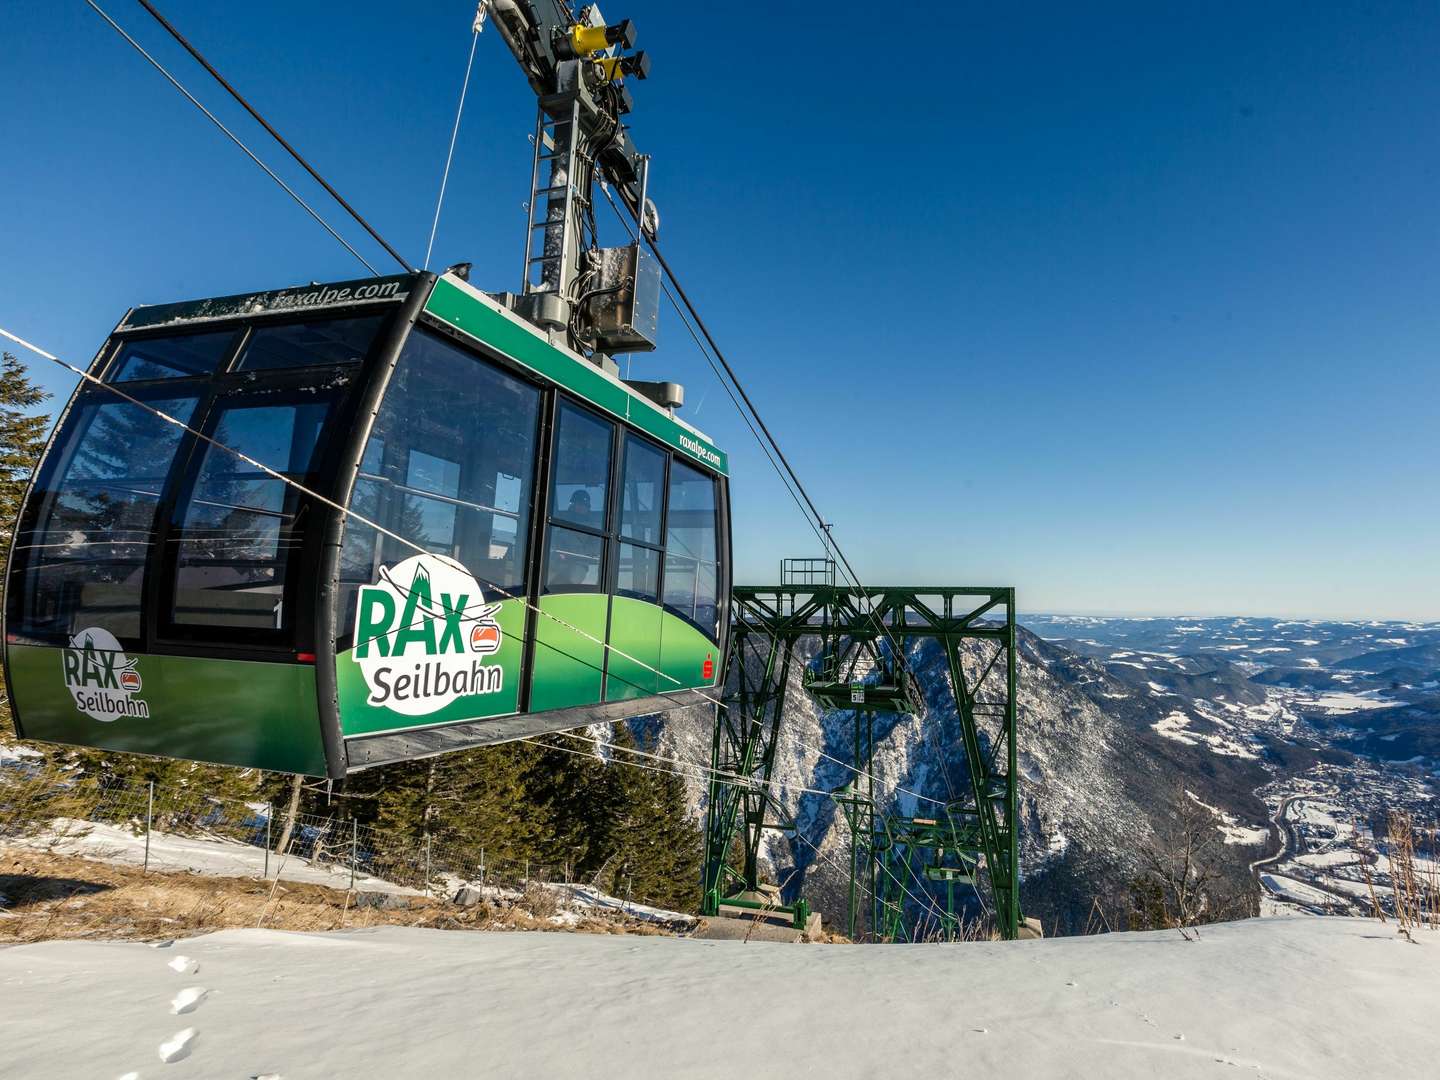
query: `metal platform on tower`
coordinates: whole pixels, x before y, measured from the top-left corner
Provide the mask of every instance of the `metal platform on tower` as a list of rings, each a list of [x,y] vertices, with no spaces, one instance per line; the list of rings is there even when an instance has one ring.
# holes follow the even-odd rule
[[[892,941],[957,937],[963,932],[964,911],[956,888],[974,889],[1003,939],[1015,938],[1022,927],[1018,887],[1015,607],[1013,587],[838,585],[829,559],[785,560],[779,586],[736,586],[732,591],[730,664],[713,735],[703,906],[706,914],[759,891],[761,842],[767,831],[797,832],[774,778],[777,748],[787,736],[785,706],[793,665],[801,664],[800,685],[822,709],[850,714],[852,781],[830,793],[851,833],[847,927],[850,937]],[[893,786],[878,783],[874,774],[875,719],[884,712],[921,716],[941,760],[958,743],[967,773],[944,798],[922,795],[923,804],[902,815]],[[909,656],[921,640],[935,641],[943,652],[946,689],[923,686]],[[807,902],[792,895],[789,908],[803,920]]]

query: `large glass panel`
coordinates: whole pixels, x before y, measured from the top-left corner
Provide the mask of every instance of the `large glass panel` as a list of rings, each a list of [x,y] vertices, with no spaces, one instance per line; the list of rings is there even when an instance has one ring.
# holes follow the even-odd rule
[[[157,507],[183,431],[134,404],[82,399],[72,411],[51,452],[61,468],[48,489],[37,494],[41,500],[35,528],[17,536],[16,553],[28,562],[25,606],[18,629],[35,634],[73,634],[83,628],[102,627],[120,638],[138,638],[141,631],[141,594],[147,550],[153,539]],[[196,397],[151,399],[149,405],[188,424],[192,418]]]
[[[416,553],[409,544],[456,559],[497,595],[523,594],[539,407],[539,391],[456,346],[417,329],[406,342],[365,449],[349,507],[409,542],[401,543],[352,518],[347,521],[341,559],[347,606],[340,625],[348,629],[353,620],[353,594],[358,585],[372,583],[380,570]]]
[[[294,488],[215,446],[207,446],[193,490],[179,514],[180,529],[173,617],[176,623],[278,630],[286,625],[283,597],[286,570],[291,553],[300,546],[300,533],[295,527],[302,500]],[[319,436],[331,406],[326,401],[279,405],[240,404],[223,408],[214,429],[214,440],[302,483],[309,477]]]
[[[655,602],[657,597],[660,556],[659,550],[622,543],[618,546],[619,556],[616,591],[619,594]]]
[[[695,624],[713,637],[718,633],[717,616],[718,554],[716,485],[714,479],[677,461],[672,463],[670,478],[664,584],[664,606]]]
[[[549,591],[565,591],[579,588],[599,586],[601,581],[601,556],[604,541],[599,536],[559,527],[552,527],[548,532],[545,589]]]
[[[261,370],[320,365],[359,363],[364,357],[385,315],[375,315],[357,318],[321,321],[258,328],[251,335],[236,366],[240,370]]]
[[[677,554],[702,562],[714,563],[717,559],[716,520],[716,486],[713,478],[676,461],[672,466],[669,487],[669,501],[666,548],[668,554]]]
[[[627,435],[623,472],[621,525],[620,532],[622,537],[658,546],[661,542],[661,517],[663,502],[665,467],[665,454],[639,438]]]
[[[550,516],[557,520],[602,532],[606,530],[613,425],[566,403],[562,403],[559,413]]]
[[[110,382],[120,382],[171,378],[210,374],[217,370],[227,354],[235,334],[233,330],[125,342],[110,364]]]

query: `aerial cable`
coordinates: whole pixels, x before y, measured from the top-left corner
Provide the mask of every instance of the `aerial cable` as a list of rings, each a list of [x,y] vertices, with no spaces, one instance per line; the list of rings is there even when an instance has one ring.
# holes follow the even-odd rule
[[[821,542],[823,546],[827,546],[825,535],[818,529],[794,489],[793,485],[756,427],[750,416],[723,375],[690,322],[685,310],[672,292],[668,282],[662,277],[661,284],[662,290],[696,346],[734,406],[799,510],[803,519]],[[635,240],[635,233],[621,214],[608,188],[601,187],[621,223]]]
[[[910,796],[915,799],[942,807],[948,805],[943,801],[908,789],[895,782],[887,781],[854,765],[848,763],[804,742],[796,736],[788,734],[788,738],[802,749],[821,757],[850,771],[858,777],[867,778],[893,790]]]
[[[710,351],[700,339],[692,325],[686,309],[677,301],[668,281],[662,278],[661,285],[667,299],[685,327],[697,349],[710,367],[720,385],[735,406],[738,413],[749,429],[811,530],[820,539],[823,547],[833,543],[828,530],[821,531],[801,503],[794,486],[738,399],[716,365]],[[850,769],[858,776],[862,776],[938,805],[948,804],[880,780],[872,774],[821,751],[812,750],[831,761]],[[941,773],[950,803],[956,800],[955,790],[944,754],[932,728],[930,734],[941,769]],[[887,628],[869,610],[868,615],[889,642],[901,665],[906,664],[902,651]],[[605,194],[622,225],[634,239],[635,233],[621,214],[607,188]],[[863,591],[858,582],[854,582],[857,589]]]
[[[665,768],[619,758],[612,759],[613,763],[684,779],[701,779],[677,772],[675,766],[692,768],[724,784],[753,790],[757,786],[752,779],[735,774],[727,773],[698,763],[663,757],[634,749],[608,744],[608,748],[656,760],[673,767]],[[927,893],[924,901],[914,893],[881,862],[880,868],[917,906],[926,907],[934,914],[939,914],[935,899]],[[527,742],[544,749],[557,751],[594,760],[596,755],[594,750],[584,751],[542,741],[538,736],[528,736],[516,741]],[[823,851],[797,828],[794,835],[815,854],[816,858],[825,860],[833,867],[848,874],[848,868],[836,861],[835,857]],[[833,797],[833,793],[800,787],[790,787],[792,791]],[[554,733],[585,741],[583,737],[568,731]],[[852,837],[859,835],[845,821],[845,827]]]
[[[232,96],[347,213],[407,272],[413,272],[413,268],[340,194],[239,92],[148,0],[138,0],[142,7]],[[100,10],[92,0],[86,0],[96,11]]]
[[[374,267],[297,193],[191,93],[162,65],[117,23],[93,0],[86,0],[87,4],[98,14],[258,166],[273,180],[334,238],[373,274],[378,274]]]
[[[828,552],[832,551],[850,583],[858,592],[866,591],[846,556],[834,540],[819,511],[723,354],[652,237],[642,228],[630,230],[607,187],[604,192],[617,216],[633,237],[643,237],[679,298],[679,302],[666,284],[664,291],[729,396],[776,470],[785,473],[782,477],[798,504],[803,498],[802,512]],[[890,642],[898,663],[908,666],[898,644],[885,626],[869,611],[872,620]],[[708,349],[702,345],[686,317],[686,312],[708,344]],[[728,382],[715,367],[716,360],[728,377]]]
[[[632,230],[606,186],[603,191],[615,214],[632,238],[644,238],[663,270],[662,289],[684,325],[774,469],[783,482],[824,549],[834,553],[844,575],[856,591],[863,594],[867,592],[800,480],[700,317],[653,238],[641,227]],[[909,668],[908,658],[888,627],[876,616],[866,597],[861,597],[869,618],[889,644],[898,668]],[[955,801],[955,791],[943,752],[938,752],[942,775],[951,801]],[[691,325],[691,318],[709,345],[707,349]],[[716,366],[716,360],[729,377],[728,382]],[[680,298],[678,302],[670,287],[672,283]]]
[[[423,267],[428,270],[446,191],[450,171],[477,47],[489,0],[480,0],[472,26],[472,39],[448,150]]]

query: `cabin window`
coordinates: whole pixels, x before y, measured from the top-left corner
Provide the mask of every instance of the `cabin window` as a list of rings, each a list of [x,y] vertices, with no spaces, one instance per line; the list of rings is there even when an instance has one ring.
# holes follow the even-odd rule
[[[667,454],[633,434],[626,434],[621,485],[620,542],[617,549],[616,593],[658,603]]]
[[[135,404],[82,397],[65,423],[61,439],[51,450],[51,460],[60,463],[52,479],[42,481],[35,527],[17,537],[16,554],[26,560],[28,580],[22,592],[27,601],[18,627],[27,633],[71,635],[91,626],[106,629],[117,638],[135,640],[141,636],[142,589],[147,552],[155,533],[157,507],[183,431]],[[149,406],[189,424],[197,397],[147,398]]]
[[[603,539],[593,534],[567,528],[553,527],[548,531],[545,587],[547,591],[569,591],[579,588],[598,588],[601,584]]]
[[[666,454],[643,440],[631,435],[626,438],[622,479],[621,538],[657,547],[661,544],[661,523],[665,485]]]
[[[289,621],[284,605],[284,586],[289,559],[299,545],[303,497],[291,486],[216,446],[206,444],[195,481],[176,518],[179,522],[173,619],[178,624],[276,630],[283,629]],[[308,400],[303,403],[219,405],[210,436],[218,442],[307,487],[319,437],[330,410],[329,402]]]
[[[660,555],[658,550],[625,543],[620,543],[618,551],[618,561],[616,590],[618,594],[655,602],[658,598]]]
[[[224,331],[127,341],[121,346],[110,364],[110,382],[121,382],[177,378],[211,374],[218,370],[228,353],[235,336],[233,329]]]
[[[246,343],[236,366],[237,370],[269,370],[309,366],[359,363],[365,357],[385,315],[258,327]]]
[[[718,563],[716,483],[714,479],[676,460],[670,470],[663,591],[664,607],[696,625],[712,638],[718,638]]]
[[[406,540],[404,544],[351,517],[346,523],[341,559],[341,581],[349,593],[341,627],[348,629],[353,620],[354,594],[359,585],[375,582],[380,569],[416,554],[415,547],[454,559],[495,592],[486,601],[524,593],[526,563],[540,399],[539,391],[457,346],[417,329],[404,346],[365,448],[349,508]]]
[[[607,530],[613,425],[563,401],[558,414],[551,501],[551,516],[553,520],[601,533]]]

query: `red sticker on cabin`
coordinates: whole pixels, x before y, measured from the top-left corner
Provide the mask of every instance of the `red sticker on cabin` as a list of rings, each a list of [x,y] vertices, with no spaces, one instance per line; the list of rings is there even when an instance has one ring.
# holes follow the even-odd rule
[[[708,681],[713,680],[714,676],[714,666],[712,654],[708,653],[702,666],[702,678]]]

